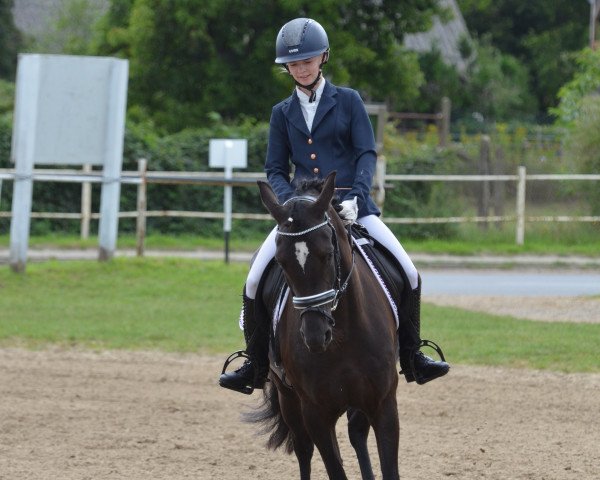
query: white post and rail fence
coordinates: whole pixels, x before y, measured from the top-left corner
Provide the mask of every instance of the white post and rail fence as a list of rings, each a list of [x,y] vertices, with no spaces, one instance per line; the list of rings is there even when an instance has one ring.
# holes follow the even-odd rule
[[[521,166],[516,174],[456,175],[383,174],[384,169],[377,170],[384,177],[375,180],[374,185],[380,188],[393,182],[513,182],[516,186],[515,215],[462,216],[417,218],[383,216],[384,221],[389,224],[491,223],[496,222],[515,222],[515,244],[520,245],[524,244],[526,224],[532,222],[600,222],[600,216],[570,216],[564,215],[530,216],[526,215],[526,191],[528,182],[537,181],[600,181],[600,174],[527,174],[526,168]],[[147,184],[183,184],[192,185],[253,186],[257,179],[264,179],[264,174],[247,172],[239,173],[235,172],[230,180],[210,172],[187,172],[147,171],[147,160],[141,159],[138,171],[123,171],[120,178],[120,184],[137,185],[137,207],[135,211],[119,211],[119,218],[136,218],[137,254],[143,257],[147,218],[158,217],[221,219],[225,216],[224,212],[197,211],[147,210]],[[84,166],[83,170],[34,169],[32,173],[32,180],[39,182],[82,183],[81,212],[31,212],[31,218],[44,219],[71,219],[80,221],[82,239],[89,235],[90,220],[100,219],[100,213],[91,212],[91,184],[102,184],[105,180],[101,172],[94,172]],[[265,213],[238,213],[232,212],[232,219],[270,221],[272,217]],[[0,169],[0,180],[14,181],[18,174],[12,169]],[[11,218],[11,211],[0,211],[0,218]]]

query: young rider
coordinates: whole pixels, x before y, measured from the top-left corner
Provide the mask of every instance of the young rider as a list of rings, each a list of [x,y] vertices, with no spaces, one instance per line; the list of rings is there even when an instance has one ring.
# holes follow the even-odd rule
[[[275,63],[283,65],[294,80],[296,86],[291,96],[274,106],[272,112],[265,170],[269,182],[281,203],[293,196],[295,182],[308,178],[324,178],[332,171],[336,170],[336,189],[342,200],[340,213],[349,223],[356,221],[366,227],[371,236],[391,252],[402,267],[411,285],[411,298],[403,298],[398,311],[399,323],[400,365],[407,381],[422,384],[446,374],[450,367],[445,361],[435,361],[420,352],[420,308],[421,282],[418,272],[398,240],[380,218],[380,212],[370,195],[376,160],[374,135],[364,104],[355,90],[335,86],[322,77],[322,67],[329,59],[329,44],[326,32],[318,22],[307,18],[297,18],[285,24],[277,34]],[[275,256],[275,228],[265,240],[252,264],[244,289],[241,321],[247,346],[248,359],[237,371],[221,374],[219,381],[221,386],[241,392],[263,387],[269,369],[268,350],[270,320],[255,314],[254,307],[258,284],[267,265]],[[290,161],[295,166],[294,181],[291,180]]]

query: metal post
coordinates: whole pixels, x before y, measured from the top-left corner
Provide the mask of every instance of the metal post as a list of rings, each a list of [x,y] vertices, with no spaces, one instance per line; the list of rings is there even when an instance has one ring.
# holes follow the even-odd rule
[[[80,233],[81,239],[88,239],[89,237],[90,222],[91,216],[91,182],[82,182],[81,211],[81,222]],[[88,164],[83,165],[82,171],[87,174],[92,172],[92,166]]]
[[[524,245],[525,227],[525,207],[526,185],[526,167],[522,166],[518,166],[518,173],[517,194],[516,203],[516,245]]]
[[[118,230],[120,191],[120,180],[123,155],[124,130],[127,92],[128,64],[126,60],[121,60],[112,67],[110,79],[110,88],[114,96],[114,100],[109,106],[109,118],[114,119],[107,128],[106,137],[106,151],[103,166],[103,178],[100,209],[99,236],[99,249],[98,260],[103,261],[110,260],[114,255],[116,248]]]
[[[225,263],[229,264],[229,241],[232,223],[232,185],[230,183],[225,185],[224,190],[224,230],[225,252]],[[230,162],[226,162],[224,171],[225,181],[232,180],[232,168]]]
[[[40,88],[41,64],[39,56],[24,56],[19,58],[17,74],[16,105],[20,105],[20,110],[15,114],[12,141],[12,147],[15,163],[15,175],[14,179],[10,231],[10,265],[12,270],[17,273],[25,272],[29,237],[33,188],[34,148],[37,125],[36,119],[38,106],[32,99],[38,99]]]
[[[145,248],[144,246],[146,230],[147,192],[147,178],[146,174],[147,170],[147,159],[140,159],[138,163],[138,171],[141,178],[141,182],[138,186],[137,193],[137,208],[136,231],[136,253],[138,257],[143,257]]]

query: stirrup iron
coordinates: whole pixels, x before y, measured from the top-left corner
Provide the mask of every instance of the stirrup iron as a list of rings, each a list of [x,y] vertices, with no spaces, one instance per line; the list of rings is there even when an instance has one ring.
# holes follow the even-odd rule
[[[440,357],[441,361],[446,362],[445,357],[441,348],[439,345],[432,341],[428,340],[421,340],[417,349],[418,352],[422,347],[429,347],[435,350]],[[413,356],[414,358],[414,353]],[[412,361],[412,356],[411,359]]]
[[[221,375],[225,374],[228,367],[232,362],[239,358],[243,358],[247,360],[251,361],[250,356],[244,350],[240,350],[233,353],[228,357],[224,363]],[[247,386],[239,390],[234,390],[247,395],[251,395],[254,390],[253,384],[252,386]]]
[[[422,347],[429,347],[436,351],[440,358],[442,362],[446,362],[445,357],[441,348],[438,344],[430,340],[421,340],[416,348],[411,349],[409,352],[410,374],[414,375],[415,368],[414,367],[414,361],[416,354],[420,351]],[[403,368],[399,373],[406,375],[406,373]]]

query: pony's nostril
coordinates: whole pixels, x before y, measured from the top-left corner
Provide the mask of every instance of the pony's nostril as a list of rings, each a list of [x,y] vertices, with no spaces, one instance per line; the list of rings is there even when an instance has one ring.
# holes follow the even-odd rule
[[[325,345],[327,345],[331,342],[332,338],[332,334],[331,330],[328,330],[325,334]]]

